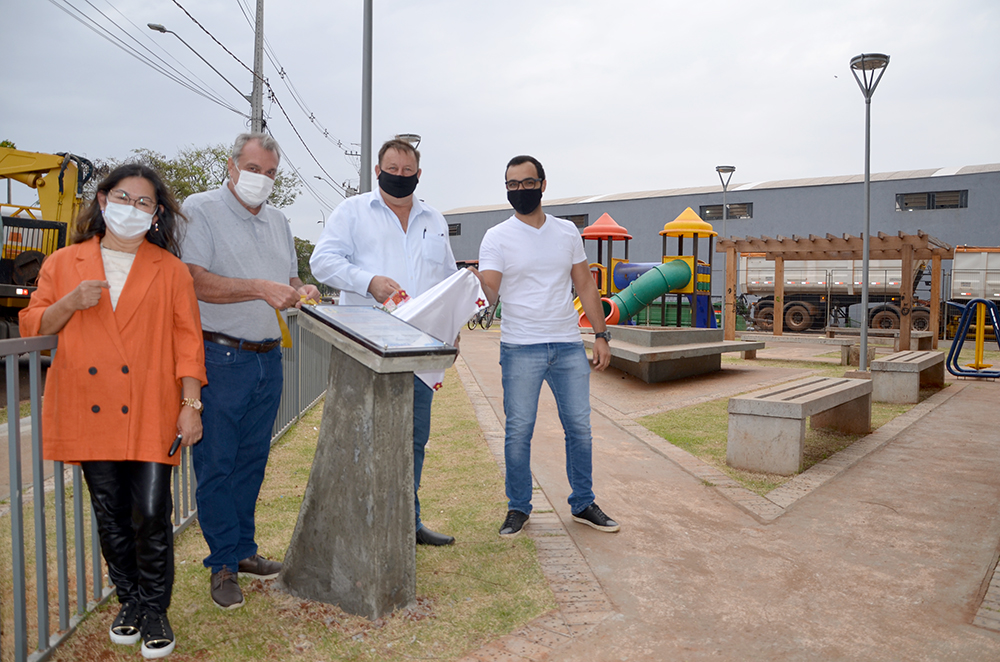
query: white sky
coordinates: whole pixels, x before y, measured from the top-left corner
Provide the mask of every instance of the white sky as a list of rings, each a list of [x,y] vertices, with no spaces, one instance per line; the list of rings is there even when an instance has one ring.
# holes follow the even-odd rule
[[[537,156],[547,168],[549,198],[718,184],[715,165],[736,165],[732,184],[863,172],[864,101],[847,64],[859,52],[886,52],[892,59],[872,102],[872,172],[1000,162],[1000,45],[1000,4],[993,0],[833,0],[826,2],[731,0],[704,2],[566,0],[490,2],[462,0],[374,1],[374,148],[398,132],[420,133],[423,174],[417,194],[439,210],[506,201],[502,183],[505,161],[521,152]],[[89,158],[126,157],[132,148],[147,147],[173,157],[180,148],[230,141],[245,128],[245,119],[192,93],[119,50],[61,11],[51,0],[1,0],[0,136],[29,151],[78,153]],[[360,142],[362,0],[265,0],[265,35],[303,101],[330,134],[349,144]],[[251,75],[216,45],[170,0],[54,0],[77,7],[113,30],[96,6],[160,56],[164,49],[248,115],[250,106],[171,35],[152,33],[144,24],[161,23],[179,34],[239,88],[250,93]],[[178,0],[241,60],[252,66],[253,36],[236,0]],[[342,152],[322,136],[295,103],[274,67],[265,60],[265,71],[282,105],[323,167],[338,182],[358,177]],[[270,127],[292,162],[328,202],[341,200],[328,185],[313,178],[321,172],[275,105],[264,101]],[[320,232],[321,204],[305,191],[288,212],[296,235],[315,241]]]

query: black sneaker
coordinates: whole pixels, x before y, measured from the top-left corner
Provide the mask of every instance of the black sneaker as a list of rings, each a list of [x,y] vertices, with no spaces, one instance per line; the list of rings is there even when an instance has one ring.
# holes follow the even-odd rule
[[[137,602],[132,600],[122,603],[119,611],[109,631],[112,643],[123,645],[132,645],[138,642],[140,638],[141,611]]]
[[[141,650],[142,656],[147,659],[156,659],[166,657],[174,650],[176,642],[166,614],[152,611],[147,609],[143,614],[141,626],[142,645]]]
[[[580,523],[586,524],[598,530],[611,533],[619,531],[620,527],[618,523],[608,517],[595,502],[579,513],[571,515],[573,520]]]
[[[509,510],[505,519],[499,531],[501,537],[513,538],[518,536],[522,531],[524,524],[529,520],[529,514],[514,510]]]

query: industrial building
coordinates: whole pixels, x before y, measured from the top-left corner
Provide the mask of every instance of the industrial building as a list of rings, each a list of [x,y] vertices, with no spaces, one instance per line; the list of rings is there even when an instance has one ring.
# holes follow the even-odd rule
[[[745,237],[863,234],[863,174],[817,178],[729,184],[726,200],[729,211],[724,230],[722,185],[542,200],[546,212],[574,221],[582,230],[607,212],[632,235],[628,259],[637,262],[659,261],[661,253],[661,229],[689,206],[722,235]],[[871,233],[927,233],[953,246],[1000,246],[1000,163],[985,165],[879,173],[871,175]],[[446,212],[454,254],[459,261],[476,260],[480,243],[487,229],[509,217],[513,212],[507,204],[454,209]],[[713,295],[722,295],[724,263],[721,254],[714,253]],[[594,242],[587,242],[588,259],[596,260]]]

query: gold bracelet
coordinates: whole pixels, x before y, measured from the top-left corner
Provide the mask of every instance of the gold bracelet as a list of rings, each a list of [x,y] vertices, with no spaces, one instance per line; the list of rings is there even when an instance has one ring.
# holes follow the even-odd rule
[[[202,413],[204,409],[203,404],[200,399],[194,398],[183,398],[181,402],[182,406],[187,406],[192,408],[196,410],[197,412]]]

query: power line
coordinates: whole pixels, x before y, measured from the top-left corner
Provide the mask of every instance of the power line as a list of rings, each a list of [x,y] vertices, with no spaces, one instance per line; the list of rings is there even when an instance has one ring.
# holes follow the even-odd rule
[[[316,117],[314,112],[310,110],[285,69],[278,59],[276,53],[264,35],[265,53],[292,97],[303,113],[320,133],[325,138],[344,152],[346,159],[352,166],[357,167],[351,158],[351,154],[347,146],[340,140],[331,134]],[[250,8],[244,5],[244,0],[236,0],[244,17],[251,29],[255,30],[255,22],[250,17]]]
[[[113,20],[97,7],[89,0],[84,0],[87,4],[128,37],[147,52],[151,56],[173,71],[179,76],[193,83],[179,71],[154,52],[141,42],[127,30]],[[200,88],[209,92],[218,100],[224,102],[224,98],[215,90],[199,78],[195,76],[201,84]],[[144,36],[146,34],[116,7],[109,0],[105,0],[106,4],[112,8],[134,27]],[[188,71],[193,76],[193,72]]]
[[[326,170],[312,151],[294,124],[278,98],[269,82],[262,76],[253,71],[224,45],[206,28],[185,9],[178,0],[172,1],[200,28],[227,53],[265,86],[268,90],[271,100],[278,106],[289,125],[307,152],[322,172],[332,181],[334,177]],[[337,192],[346,198],[346,193],[341,186]]]
[[[213,93],[200,87],[179,73],[175,74],[156,63],[133,48],[85,13],[65,0],[65,6],[54,0],[49,0],[49,2],[105,40],[146,65],[200,96],[237,114],[248,117],[223,99],[213,96]]]

